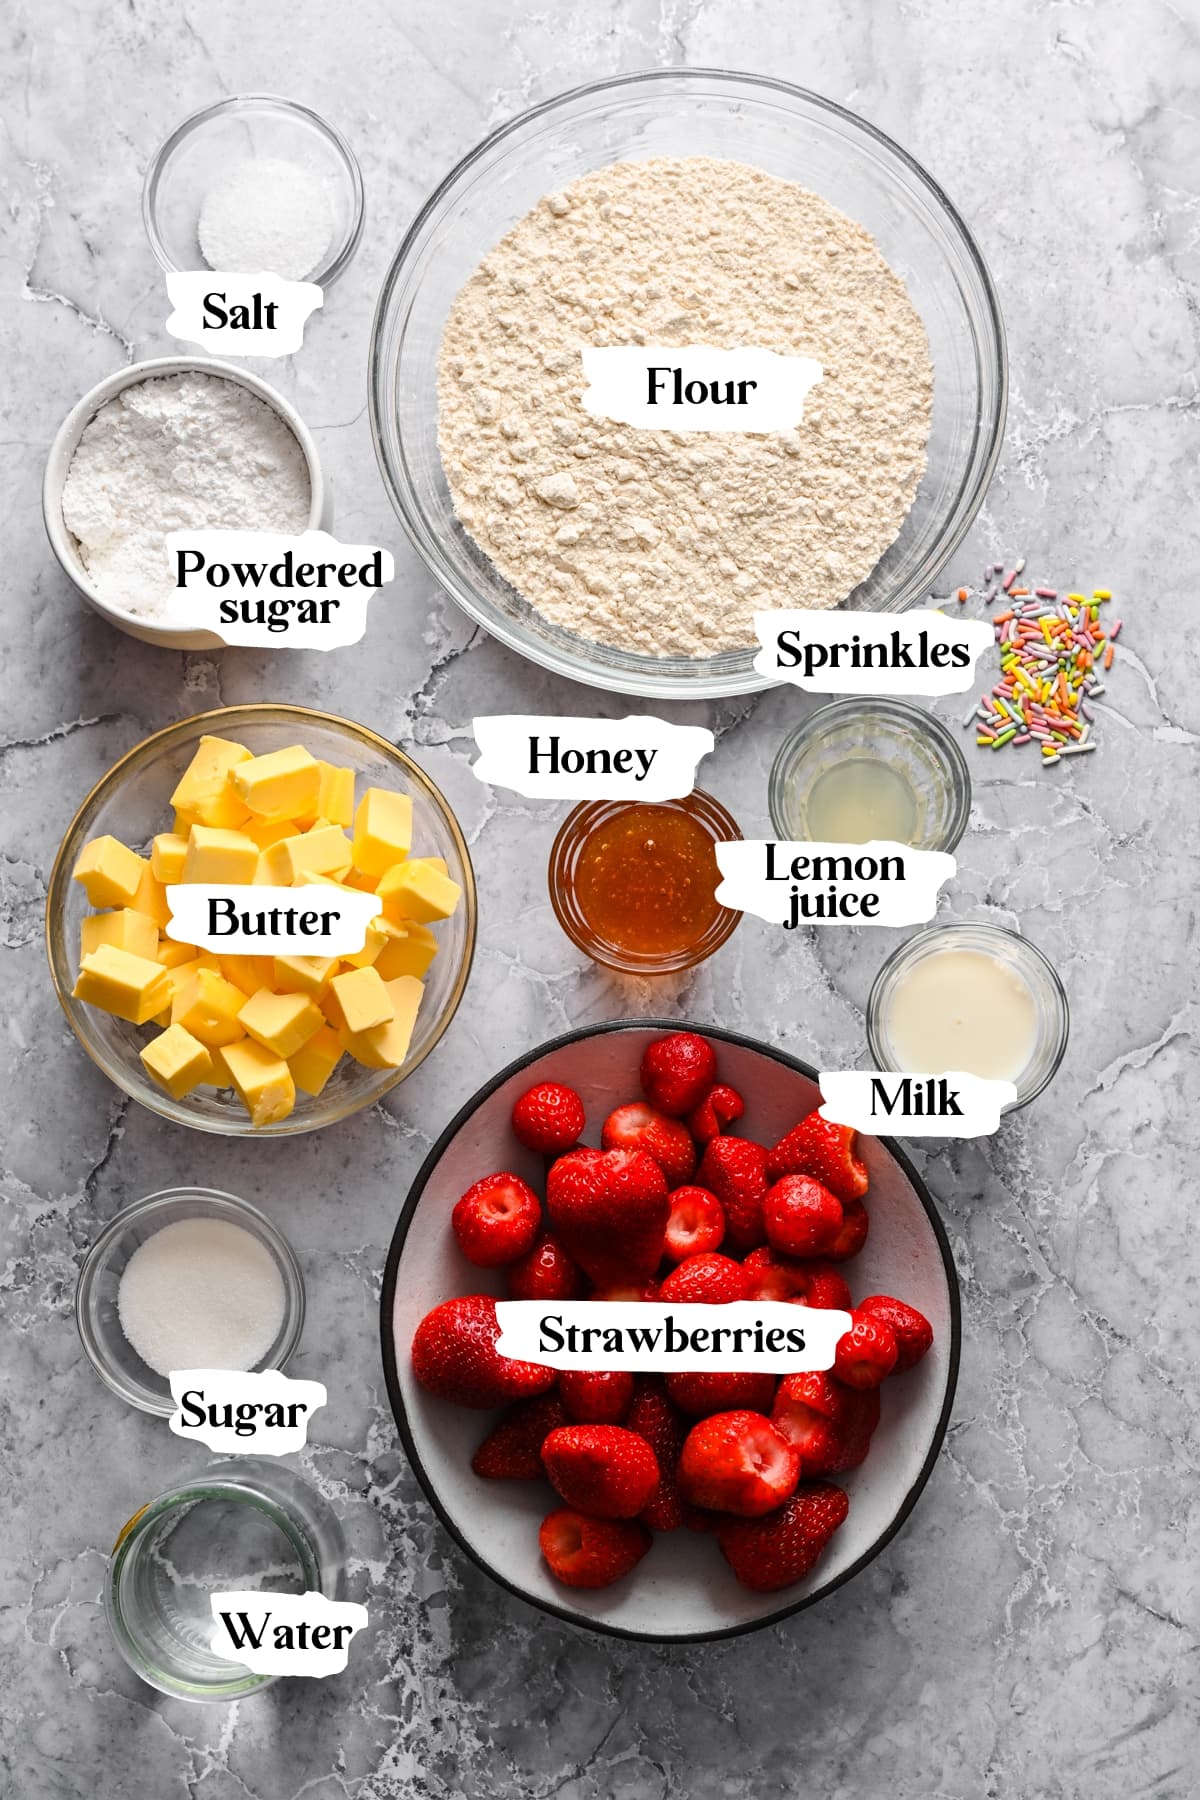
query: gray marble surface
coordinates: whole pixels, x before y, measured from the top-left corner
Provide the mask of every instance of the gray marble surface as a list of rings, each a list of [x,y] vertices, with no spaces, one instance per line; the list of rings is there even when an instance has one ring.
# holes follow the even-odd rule
[[[3,605],[0,916],[4,945],[3,1207],[0,1211],[0,1791],[14,1800],[341,1800],[519,1794],[572,1800],[821,1794],[832,1800],[1183,1796],[1195,1793],[1197,1577],[1195,1338],[1195,797],[1200,708],[1184,641],[1200,549],[1195,503],[1200,37],[1194,10],[1165,0],[815,5],[812,0],[605,0],[541,8],[496,4],[104,6],[83,0],[14,0],[3,69]],[[612,71],[681,62],[767,70],[822,90],[897,135],[944,183],[977,231],[1006,308],[1015,383],[1005,453],[986,507],[949,579],[974,578],[984,558],[1021,551],[1049,578],[1118,590],[1129,646],[1103,703],[1103,749],[1043,777],[1015,756],[972,755],[976,803],[949,909],[1018,923],[1058,961],[1076,1014],[1070,1051],[1052,1092],[990,1140],[919,1156],[945,1215],[964,1289],[966,1341],[953,1428],[927,1493],[904,1532],[865,1574],[813,1612],[748,1640],[675,1651],[606,1642],[545,1619],[498,1590],[447,1543],[399,1451],[378,1365],[376,1303],[386,1245],[409,1179],[450,1112],[499,1064],[566,1025],[651,1009],[741,1026],[834,1067],[859,1057],[876,940],[847,931],[795,945],[750,920],[694,979],[671,988],[623,985],[582,962],[549,916],[542,869],[559,810],[486,793],[468,771],[476,710],[611,711],[617,703],[545,677],[470,629],[407,550],[375,471],[363,381],[371,313],[386,262],[424,193],[489,126],[560,87]],[[460,811],[481,881],[482,937],[468,999],[439,1053],[385,1105],[339,1130],[271,1146],[188,1136],[124,1101],[72,1041],[45,974],[41,916],[50,862],[73,806],[116,756],[170,719],[220,703],[267,697],[311,702],[361,718],[414,751]],[[289,91],[331,115],[362,157],[371,217],[360,255],[279,381],[315,429],[336,489],[341,535],[394,548],[399,580],[362,647],[332,655],[178,655],[139,646],[87,613],[50,558],[39,518],[40,463],[58,420],[83,390],[124,360],[167,352],[164,293],[138,217],[142,173],[155,144],[191,109],[236,90]],[[325,1379],[332,1395],[301,1463],[342,1513],[374,1624],[340,1679],[287,1684],[234,1708],[189,1708],[143,1688],[112,1651],[98,1599],[107,1548],[129,1512],[205,1456],[107,1395],[82,1358],[70,1311],[85,1248],[122,1203],[186,1174],[258,1201],[283,1225],[305,1262],[312,1310],[295,1372]],[[674,710],[719,735],[705,778],[749,830],[765,831],[766,771],[796,695]]]

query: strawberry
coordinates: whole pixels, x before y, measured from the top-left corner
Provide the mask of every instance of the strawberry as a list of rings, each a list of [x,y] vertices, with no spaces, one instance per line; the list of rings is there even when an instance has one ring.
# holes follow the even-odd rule
[[[694,1533],[716,1533],[726,1520],[727,1515],[684,1502],[682,1506],[682,1521],[685,1528]]]
[[[687,1118],[687,1128],[697,1143],[704,1145],[744,1115],[744,1101],[734,1088],[719,1083],[711,1088],[701,1103]]]
[[[649,1550],[652,1540],[651,1532],[638,1521],[589,1518],[567,1507],[548,1514],[539,1530],[539,1543],[542,1555],[555,1578],[568,1587],[593,1589],[607,1586],[627,1575]]]
[[[478,1476],[489,1479],[537,1480],[544,1474],[540,1454],[542,1444],[551,1431],[567,1422],[567,1412],[557,1396],[551,1395],[520,1402],[509,1410],[502,1421],[481,1443],[472,1460],[472,1468]]]
[[[659,1292],[658,1285],[653,1281],[618,1280],[604,1285],[594,1287],[589,1296],[590,1300],[619,1303],[637,1303],[657,1300]]]
[[[826,1260],[837,1262],[848,1260],[860,1252],[867,1239],[869,1224],[869,1219],[866,1209],[860,1201],[853,1200],[843,1203],[843,1224],[835,1240],[822,1253]]]
[[[682,1411],[694,1418],[736,1411],[770,1412],[777,1379],[770,1371],[744,1371],[683,1371],[666,1376],[666,1387],[669,1398]]]
[[[728,1521],[718,1531],[719,1548],[740,1583],[755,1592],[773,1592],[798,1582],[811,1571],[847,1515],[850,1506],[845,1492],[830,1482],[806,1482],[775,1512],[765,1519]]]
[[[543,1365],[504,1357],[494,1349],[500,1334],[494,1297],[482,1295],[466,1295],[447,1300],[425,1315],[415,1331],[412,1346],[413,1371],[420,1384],[438,1397],[467,1407],[485,1409],[543,1393],[555,1384],[556,1372]]]
[[[512,1128],[519,1142],[528,1149],[547,1155],[557,1155],[570,1149],[578,1140],[585,1126],[585,1109],[579,1096],[572,1088],[556,1082],[541,1082],[526,1090],[517,1100],[512,1110]]]
[[[567,1413],[564,1422],[620,1424],[629,1412],[634,1392],[634,1375],[629,1371],[572,1369],[559,1372],[558,1393]]]
[[[507,1279],[510,1296],[515,1299],[544,1300],[568,1300],[582,1297],[584,1285],[582,1273],[555,1238],[544,1233],[528,1252],[508,1267]]]
[[[691,1255],[718,1250],[725,1234],[725,1218],[719,1200],[707,1190],[695,1185],[685,1185],[676,1188],[671,1195],[671,1209],[666,1230],[665,1253],[668,1259],[677,1262]]]
[[[654,1452],[661,1473],[658,1487],[641,1514],[643,1521],[655,1531],[675,1530],[683,1523],[683,1510],[676,1475],[679,1454],[688,1428],[687,1423],[669,1401],[661,1377],[647,1376],[637,1379],[634,1397],[626,1422],[628,1428],[644,1438]]]
[[[763,1202],[763,1221],[770,1247],[786,1255],[801,1257],[818,1255],[837,1240],[843,1221],[843,1210],[840,1202],[827,1188],[810,1176],[788,1175],[775,1182],[768,1190]]]
[[[768,1153],[768,1173],[772,1183],[789,1174],[812,1175],[843,1202],[862,1199],[868,1188],[868,1172],[857,1154],[857,1133],[853,1128],[823,1119],[818,1111],[813,1111],[782,1138]]]
[[[541,1206],[537,1196],[523,1180],[509,1173],[495,1173],[475,1182],[455,1205],[451,1217],[451,1224],[460,1249],[470,1262],[481,1267],[494,1267],[513,1262],[531,1249],[541,1228]]]
[[[762,1208],[769,1184],[766,1173],[766,1153],[761,1146],[749,1140],[720,1135],[706,1146],[697,1175],[698,1183],[715,1194],[725,1213],[727,1242],[733,1249],[744,1251],[759,1246],[765,1238]]]
[[[666,1179],[656,1162],[644,1151],[580,1149],[558,1159],[550,1168],[547,1180],[547,1211],[553,1228],[569,1253],[599,1285],[652,1276],[661,1260],[670,1208]]]
[[[771,1414],[773,1424],[799,1449],[804,1474],[837,1474],[859,1466],[867,1455],[872,1434],[881,1414],[878,1389],[860,1391],[843,1387],[825,1371],[809,1371],[782,1378]]]
[[[890,1326],[897,1343],[897,1357],[893,1372],[899,1374],[913,1367],[927,1352],[933,1342],[933,1328],[923,1314],[906,1303],[887,1295],[872,1295],[862,1301],[857,1310],[882,1320]]]
[[[552,1431],[542,1445],[542,1462],[550,1482],[568,1504],[594,1517],[624,1519],[633,1518],[647,1505],[659,1486],[660,1472],[655,1454],[643,1436],[619,1426],[595,1424],[571,1424]]]
[[[898,1354],[897,1342],[891,1327],[882,1319],[856,1309],[851,1313],[852,1325],[838,1342],[833,1369],[836,1379],[848,1387],[859,1389],[876,1388],[894,1370]]]
[[[807,1279],[806,1302],[810,1307],[821,1309],[851,1310],[851,1299],[850,1290],[844,1279],[833,1266],[823,1260],[814,1260],[807,1263]]]
[[[800,1469],[800,1454],[761,1413],[735,1409],[702,1420],[690,1430],[679,1459],[680,1488],[686,1500],[697,1506],[747,1517],[757,1517],[778,1507],[796,1487]]]
[[[609,1114],[602,1127],[601,1140],[604,1150],[644,1150],[662,1169],[670,1188],[676,1188],[690,1179],[696,1164],[696,1149],[686,1127],[677,1119],[669,1117],[643,1102],[632,1102],[619,1107]]]
[[[688,1257],[676,1267],[661,1284],[658,1297],[663,1302],[717,1304],[747,1299],[747,1282],[742,1265],[728,1257],[711,1253]]]
[[[662,1112],[678,1118],[690,1113],[700,1106],[715,1082],[717,1073],[716,1055],[711,1046],[703,1037],[691,1032],[677,1032],[651,1042],[644,1053],[640,1072],[643,1091],[650,1104]]]
[[[762,1247],[748,1254],[741,1266],[750,1286],[746,1298],[800,1303],[819,1308],[850,1308],[850,1290],[833,1266],[819,1260],[799,1260],[781,1256],[768,1247]]]

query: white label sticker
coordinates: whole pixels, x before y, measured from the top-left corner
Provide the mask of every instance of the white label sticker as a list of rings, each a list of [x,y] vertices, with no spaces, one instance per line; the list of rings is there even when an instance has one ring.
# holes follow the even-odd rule
[[[233,954],[348,956],[364,948],[368,924],[380,913],[378,896],[319,882],[297,887],[267,885],[183,883],[168,886],[165,893],[172,914],[164,933],[173,940],[211,951]]]
[[[905,1075],[876,1071],[822,1072],[818,1075],[823,1102],[819,1109],[822,1118],[871,1134],[898,1132],[906,1136],[971,1138],[996,1132],[1003,1108],[1016,1102],[1017,1090],[1013,1082],[986,1079],[958,1070],[939,1075]]]
[[[500,1334],[495,1348],[502,1355],[559,1369],[683,1372],[712,1371],[797,1373],[831,1368],[839,1339],[851,1328],[850,1314],[842,1310],[810,1308],[800,1303],[773,1301],[739,1301],[720,1304],[668,1304],[653,1302],[553,1302],[508,1300],[496,1302]]]
[[[711,729],[678,725],[650,715],[631,715],[621,720],[505,715],[474,718],[473,730],[481,755],[471,767],[479,781],[511,789],[526,797],[565,800],[603,800],[636,799],[649,802],[681,798],[691,793],[699,760],[713,751],[715,740]]]
[[[768,433],[790,431],[801,421],[808,392],[823,376],[822,364],[808,357],[786,356],[763,348],[744,347],[728,350],[692,344],[680,347],[646,346],[584,347],[581,352],[584,372],[589,384],[581,399],[587,412],[638,428],[682,432],[735,432]]]
[[[755,614],[755,629],[761,646],[753,665],[765,677],[821,693],[942,695],[967,691],[973,685],[975,661],[995,640],[991,621],[954,618],[930,608],[898,614],[831,610],[783,609]]]
[[[305,1447],[309,1418],[327,1402],[326,1388],[321,1383],[289,1378],[276,1369],[256,1372],[209,1369],[171,1371],[170,1386],[177,1408],[168,1421],[171,1431],[180,1437],[198,1439],[212,1450],[225,1453],[283,1455]]]
[[[275,357],[296,353],[302,346],[305,324],[313,311],[323,306],[322,288],[312,283],[289,280],[270,272],[254,273],[203,270],[167,272],[166,281],[172,311],[165,324],[169,335],[223,354]]]
[[[366,1607],[354,1602],[331,1600],[316,1590],[300,1594],[253,1590],[215,1593],[209,1597],[216,1628],[209,1646],[215,1655],[259,1674],[321,1677],[342,1672],[347,1664],[350,1641],[369,1622]]]
[[[916,850],[897,841],[875,840],[860,844],[764,840],[718,841],[715,854],[723,879],[716,891],[717,902],[728,908],[751,913],[790,930],[812,924],[844,923],[899,927],[928,921],[935,915],[939,888],[955,876],[956,859],[948,853]]]
[[[253,530],[172,531],[167,538],[170,572],[175,584],[166,599],[166,614],[173,623],[211,632],[231,646],[333,650],[358,642],[365,634],[367,607],[371,596],[394,578],[394,557],[380,546],[344,544],[326,532],[309,530],[297,535]]]

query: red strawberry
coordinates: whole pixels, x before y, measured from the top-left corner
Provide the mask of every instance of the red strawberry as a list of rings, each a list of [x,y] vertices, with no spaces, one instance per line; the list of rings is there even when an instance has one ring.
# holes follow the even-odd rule
[[[734,1410],[701,1420],[689,1433],[680,1456],[679,1477],[683,1497],[696,1506],[754,1518],[778,1507],[796,1487],[800,1469],[800,1455],[765,1417],[754,1411]]]
[[[541,1206],[537,1196],[523,1180],[509,1173],[495,1173],[475,1182],[455,1205],[451,1217],[452,1227],[460,1248],[469,1261],[480,1267],[494,1267],[513,1262],[530,1250],[538,1235],[541,1225]]]
[[[852,1325],[838,1342],[833,1369],[836,1379],[852,1389],[876,1388],[894,1370],[898,1353],[897,1342],[890,1326],[882,1319],[855,1309],[851,1314]]]
[[[804,1474],[837,1474],[861,1465],[867,1454],[872,1434],[881,1415],[878,1389],[859,1391],[842,1386],[825,1371],[810,1371],[782,1378],[771,1415],[773,1424],[800,1450]]]
[[[769,1188],[763,1202],[763,1219],[768,1240],[772,1248],[785,1255],[802,1257],[818,1255],[836,1241],[842,1225],[843,1211],[840,1201],[819,1182],[809,1176],[789,1175],[781,1178]]]
[[[512,1110],[512,1126],[518,1141],[526,1148],[545,1155],[556,1155],[570,1149],[578,1140],[585,1126],[585,1111],[580,1097],[572,1088],[556,1082],[543,1082],[534,1085],[519,1097]]]
[[[507,1280],[510,1296],[515,1299],[541,1300],[568,1300],[581,1297],[584,1286],[582,1273],[559,1243],[550,1235],[544,1234],[526,1254],[508,1267]]]
[[[603,1285],[594,1286],[588,1298],[594,1301],[618,1303],[635,1303],[655,1301],[659,1293],[658,1285],[652,1281],[619,1280]]]
[[[602,1127],[601,1140],[605,1150],[642,1150],[652,1157],[664,1173],[669,1187],[674,1188],[688,1181],[696,1166],[696,1148],[686,1128],[678,1119],[669,1117],[643,1102],[631,1102],[616,1109],[608,1115]]]
[[[890,1326],[897,1343],[897,1357],[893,1373],[902,1373],[914,1366],[927,1352],[933,1342],[933,1328],[923,1314],[906,1303],[887,1295],[872,1295],[862,1301],[857,1310],[882,1320]]]
[[[511,1408],[499,1425],[482,1441],[472,1460],[472,1468],[477,1475],[490,1479],[537,1480],[544,1474],[540,1453],[542,1444],[551,1431],[567,1422],[566,1410],[555,1394],[521,1402]]]
[[[747,1298],[799,1303],[820,1308],[850,1308],[850,1290],[832,1265],[819,1260],[799,1260],[781,1256],[768,1247],[762,1247],[748,1254],[741,1266],[749,1284]]]
[[[768,1173],[773,1183],[788,1174],[806,1174],[815,1177],[844,1203],[862,1198],[867,1193],[868,1177],[866,1167],[857,1154],[857,1133],[853,1128],[823,1119],[818,1111],[813,1111],[782,1138],[768,1153]]]
[[[727,1515],[684,1502],[682,1506],[682,1521],[686,1529],[694,1533],[715,1533],[726,1520]]]
[[[660,1471],[659,1485],[641,1515],[644,1522],[657,1532],[677,1529],[683,1522],[683,1510],[676,1475],[679,1454],[687,1431],[687,1423],[669,1401],[660,1376],[638,1378],[633,1401],[626,1423],[628,1428],[644,1438],[654,1452]]]
[[[671,1210],[666,1231],[665,1254],[671,1261],[679,1261],[691,1255],[718,1250],[725,1234],[725,1217],[719,1201],[706,1189],[692,1184],[675,1188],[671,1196]]]
[[[822,1253],[826,1260],[840,1262],[848,1260],[860,1252],[867,1239],[869,1224],[868,1214],[861,1201],[850,1201],[843,1204],[843,1223],[836,1239]]]
[[[716,1081],[717,1059],[711,1045],[698,1034],[687,1032],[677,1032],[651,1042],[644,1054],[640,1072],[643,1091],[653,1107],[674,1117],[682,1117],[699,1107]]]
[[[674,1404],[692,1417],[702,1417],[736,1411],[770,1412],[777,1378],[768,1371],[745,1371],[689,1371],[669,1374],[666,1378],[667,1394]]]
[[[844,1279],[832,1265],[820,1260],[807,1263],[808,1283],[806,1294],[806,1303],[813,1308],[822,1309],[852,1310],[850,1290]]]
[[[607,1586],[628,1574],[648,1551],[652,1541],[651,1532],[638,1521],[589,1518],[578,1512],[563,1507],[548,1515],[539,1529],[539,1543],[542,1555],[555,1578],[568,1587],[595,1589]]]
[[[703,1101],[687,1118],[687,1128],[698,1143],[705,1144],[743,1116],[745,1108],[743,1099],[733,1088],[723,1084],[718,1084],[711,1088]]]
[[[728,1257],[711,1253],[688,1257],[676,1267],[660,1286],[658,1297],[662,1302],[681,1303],[720,1304],[747,1298],[747,1282],[742,1265]]]
[[[569,1420],[584,1423],[621,1424],[629,1411],[634,1391],[634,1376],[630,1371],[573,1369],[559,1372],[558,1392]]]
[[[543,1393],[553,1386],[557,1375],[552,1368],[503,1356],[494,1349],[500,1334],[494,1297],[468,1294],[442,1302],[424,1317],[415,1331],[412,1347],[413,1372],[420,1384],[439,1398],[472,1408],[490,1408]]]
[[[749,1140],[720,1135],[708,1144],[702,1157],[697,1177],[698,1183],[715,1194],[725,1213],[727,1243],[734,1249],[744,1251],[760,1245],[765,1238],[762,1208],[769,1184],[766,1173],[766,1153],[761,1146]]]
[[[732,1521],[722,1524],[718,1534],[720,1549],[740,1583],[756,1592],[773,1592],[798,1582],[812,1570],[847,1514],[850,1506],[845,1492],[830,1482],[805,1482],[780,1509],[765,1519]]]
[[[550,1168],[547,1180],[547,1211],[555,1232],[573,1258],[600,1286],[653,1275],[661,1261],[670,1206],[666,1181],[660,1167],[643,1151],[598,1151],[583,1148],[558,1159]]]
[[[643,1436],[615,1425],[575,1424],[561,1427],[549,1434],[542,1447],[542,1462],[549,1480],[569,1506],[601,1518],[632,1518],[642,1511],[659,1487],[660,1473],[655,1454]]]

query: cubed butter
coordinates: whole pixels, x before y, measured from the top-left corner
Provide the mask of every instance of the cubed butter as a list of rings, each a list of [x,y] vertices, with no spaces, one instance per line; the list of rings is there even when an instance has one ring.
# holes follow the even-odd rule
[[[353,824],[355,775],[353,768],[336,766],[321,760],[318,765],[320,772],[317,812],[319,818],[346,828]]]
[[[374,965],[385,983],[403,976],[408,976],[423,979],[439,949],[437,939],[426,926],[413,921],[400,931],[384,945]]]
[[[170,970],[174,970],[194,960],[196,955],[194,946],[161,936],[159,940],[156,954],[158,962]]]
[[[219,1071],[232,1084],[250,1115],[252,1123],[256,1128],[285,1120],[294,1109],[296,1094],[295,1083],[287,1062],[252,1038],[246,1037],[238,1042],[226,1045],[221,1052]]]
[[[212,1082],[215,1072],[209,1050],[180,1025],[169,1027],[142,1049],[140,1057],[148,1072],[158,1085],[175,1099],[182,1099],[198,1085]]]
[[[137,891],[131,903],[132,909],[143,914],[152,921],[157,931],[165,929],[172,917],[164,885],[153,873],[150,863],[145,863]]]
[[[250,809],[227,781],[217,792],[198,797],[189,809],[196,823],[219,829],[238,829],[251,818]]]
[[[278,992],[306,994],[315,999],[324,993],[330,979],[338,969],[339,959],[316,956],[291,955],[274,957],[272,964],[271,983]]]
[[[181,981],[172,999],[172,1023],[181,1025],[209,1047],[232,1045],[246,1034],[238,1016],[248,997],[216,970],[200,966],[188,978]]]
[[[143,913],[130,908],[85,916],[81,923],[81,956],[87,957],[103,944],[110,944],[148,960],[157,960],[158,944],[158,930],[154,922]]]
[[[155,878],[165,886],[181,882],[187,847],[187,837],[170,833],[160,833],[152,840],[150,867]]]
[[[245,1002],[238,1017],[248,1035],[285,1060],[301,1048],[326,1022],[320,1009],[311,997],[297,993],[276,993],[265,987]]]
[[[219,793],[226,785],[229,771],[238,764],[251,760],[251,752],[244,746],[218,736],[204,734],[188,766],[170,797],[170,804],[177,809],[192,809],[198,799]]]
[[[449,917],[457,906],[463,889],[446,874],[433,866],[430,859],[409,859],[387,871],[380,881],[377,891],[384,915],[397,924],[412,920],[422,923]]]
[[[350,868],[351,843],[339,826],[331,826],[286,838],[262,853],[261,869],[265,865],[278,873],[280,885],[293,885],[301,874],[327,874],[336,876]]]
[[[343,1054],[343,1047],[337,1034],[328,1024],[323,1024],[320,1030],[287,1061],[297,1088],[313,1096],[319,1096]]]
[[[265,850],[286,838],[296,834],[299,828],[296,821],[286,816],[264,819],[249,815],[246,821],[240,828],[244,834],[252,839],[260,850]]]
[[[251,839],[238,832],[196,825],[191,828],[185,860],[183,882],[222,885],[250,884],[254,881],[260,853]]]
[[[413,809],[411,797],[388,790],[374,787],[367,789],[360,800],[354,816],[353,847],[353,865],[360,874],[378,877],[408,856],[412,841]]]
[[[218,953],[218,964],[221,973],[248,998],[265,986],[273,986],[273,961],[272,957],[250,954]]]
[[[341,1042],[356,1060],[368,1067],[380,1069],[401,1067],[407,1055],[424,989],[420,981],[410,976],[401,976],[385,984],[393,1009],[393,1017],[382,1024],[362,1031],[341,1033]]]
[[[353,968],[333,977],[323,1003],[326,1017],[340,1031],[356,1034],[386,1023],[394,1016],[394,1006],[386,987],[372,965],[359,968]]]
[[[316,760],[303,746],[293,746],[252,758],[233,769],[230,778],[236,791],[253,813],[260,817],[288,814],[294,818],[316,815],[320,786],[320,770]]]
[[[161,1013],[170,1000],[170,974],[154,959],[143,957],[111,944],[101,944],[95,951],[83,957],[73,996],[139,1026]]]
[[[147,866],[143,858],[109,834],[92,840],[83,849],[73,871],[73,878],[83,886],[92,905],[98,908],[115,908],[131,906],[139,887],[143,871]]]
[[[394,925],[381,914],[368,924],[363,946],[359,951],[343,956],[341,960],[350,967],[365,967],[375,963],[388,942],[403,935],[404,928]]]

